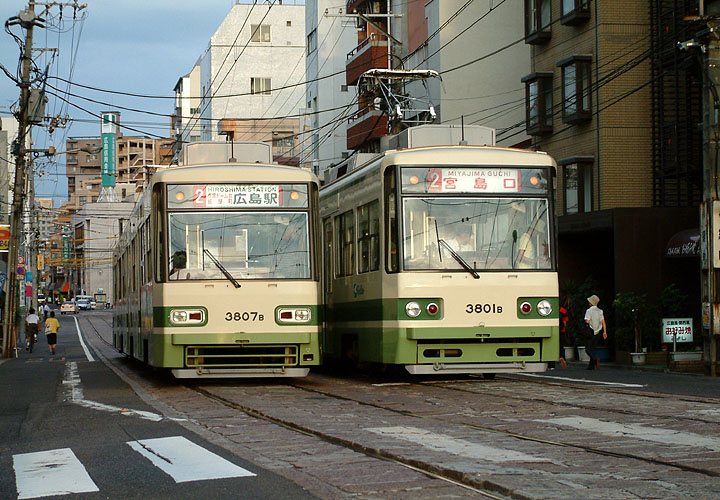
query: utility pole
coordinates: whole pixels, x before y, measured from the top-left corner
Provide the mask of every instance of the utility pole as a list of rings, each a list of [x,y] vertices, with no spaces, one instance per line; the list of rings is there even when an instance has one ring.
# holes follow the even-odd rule
[[[689,21],[702,21],[707,27],[697,33],[695,39],[677,42],[678,50],[694,51],[698,55],[703,74],[703,199],[700,214],[701,240],[701,285],[703,349],[707,372],[712,376],[719,376],[718,356],[720,349],[720,173],[718,167],[720,160],[720,19],[716,16],[706,16],[704,10],[705,2],[701,0],[699,4],[699,16],[685,19]]]
[[[36,17],[34,0],[30,0],[27,8],[8,21],[9,26],[21,24],[26,30],[24,49],[21,58],[21,79],[18,85],[21,89],[18,136],[13,145],[15,157],[15,177],[13,191],[13,200],[10,218],[10,238],[8,260],[8,281],[5,299],[5,314],[3,326],[3,357],[9,357],[13,354],[14,344],[11,349],[12,328],[15,322],[15,310],[18,302],[17,277],[16,271],[18,264],[17,260],[22,229],[23,215],[23,204],[25,196],[28,144],[28,137],[30,130],[30,95],[33,35],[34,26],[43,27],[43,19]]]

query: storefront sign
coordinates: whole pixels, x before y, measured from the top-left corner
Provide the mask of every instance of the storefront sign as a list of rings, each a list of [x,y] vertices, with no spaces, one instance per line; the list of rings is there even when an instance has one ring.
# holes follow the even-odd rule
[[[674,339],[677,342],[693,342],[693,331],[692,318],[662,318],[662,343],[673,343]]]

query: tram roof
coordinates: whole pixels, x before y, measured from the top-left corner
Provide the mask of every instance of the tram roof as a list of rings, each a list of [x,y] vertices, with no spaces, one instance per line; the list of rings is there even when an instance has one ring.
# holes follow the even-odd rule
[[[164,182],[168,183],[183,182],[223,183],[233,182],[237,183],[254,182],[318,182],[316,176],[310,171],[296,167],[274,164],[242,163],[215,163],[209,164],[180,166],[159,170],[153,176],[153,182]]]

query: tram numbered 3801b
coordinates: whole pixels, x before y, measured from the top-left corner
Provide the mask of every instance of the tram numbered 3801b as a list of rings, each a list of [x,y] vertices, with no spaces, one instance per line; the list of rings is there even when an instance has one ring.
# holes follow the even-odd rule
[[[404,366],[411,374],[468,373],[484,374],[543,371],[559,357],[558,297],[552,191],[555,161],[545,153],[487,146],[435,146],[385,152],[320,189],[325,307],[324,354],[326,358]]]

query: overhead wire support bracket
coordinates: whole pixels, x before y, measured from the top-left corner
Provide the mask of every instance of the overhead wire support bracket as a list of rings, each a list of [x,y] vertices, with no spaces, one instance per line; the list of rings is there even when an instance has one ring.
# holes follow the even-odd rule
[[[388,128],[390,132],[408,126],[432,123],[437,117],[433,104],[430,100],[427,80],[434,78],[442,81],[440,74],[433,70],[392,70],[375,68],[368,70],[361,75],[358,81],[358,91],[360,95],[367,97],[373,97],[373,102],[376,109],[386,108],[388,118]],[[412,97],[405,90],[405,85],[420,81],[425,90],[425,95],[420,97]]]

